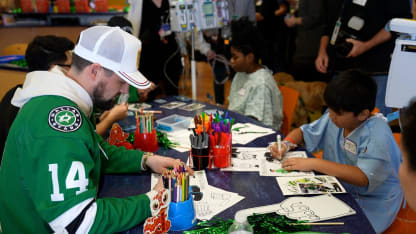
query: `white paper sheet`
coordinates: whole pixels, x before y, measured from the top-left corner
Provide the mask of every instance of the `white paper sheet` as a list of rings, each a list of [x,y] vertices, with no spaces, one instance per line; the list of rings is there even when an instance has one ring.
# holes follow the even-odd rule
[[[180,130],[172,132],[166,132],[169,140],[174,143],[176,143],[179,145],[172,147],[172,148],[180,152],[185,152],[190,151],[191,147],[189,135],[193,133],[187,129],[183,129],[181,130]]]
[[[152,107],[150,104],[144,103],[132,103],[128,105],[128,110],[131,111],[140,113],[141,109],[146,110],[144,109],[148,109]]]
[[[294,195],[315,194],[338,193],[346,193],[346,191],[340,182],[335,177],[331,176],[327,176],[315,176],[293,177],[276,177],[277,182],[284,196],[285,195]]]
[[[291,197],[283,201],[279,204],[279,208],[275,212],[281,215],[284,215],[289,218],[299,220],[304,220],[310,222],[314,222],[323,221],[350,215],[356,214],[355,210],[342,201],[330,194],[321,195],[312,197]]]
[[[299,171],[287,171],[282,168],[282,163],[285,159],[292,158],[307,158],[306,152],[302,151],[293,151],[285,154],[282,160],[274,159],[269,159],[269,160],[263,155],[260,162],[260,168],[259,172],[260,176],[279,176],[283,177],[304,176],[312,176],[315,174],[311,171],[307,172]]]
[[[232,143],[235,144],[246,144],[260,137],[276,133],[274,130],[249,123],[237,123],[232,126]]]
[[[305,221],[310,222],[315,222],[327,220],[341,217],[356,214],[355,210],[342,201],[330,194],[321,195],[312,197],[291,197],[285,200],[280,203],[269,205],[257,207],[250,208],[238,211],[240,214],[250,216],[254,214],[264,214],[276,212],[277,214],[285,216],[292,219]]]
[[[203,195],[202,199],[198,201],[194,201],[194,206],[197,218],[201,220],[209,220],[223,211],[234,205],[243,199],[244,197],[232,192],[217,188],[209,185],[208,187],[201,191]]]
[[[233,147],[232,150],[231,166],[226,168],[220,169],[223,171],[236,171],[240,172],[247,171],[245,172],[259,171],[260,165],[260,159],[263,158],[265,153],[269,151],[268,148],[260,147]]]

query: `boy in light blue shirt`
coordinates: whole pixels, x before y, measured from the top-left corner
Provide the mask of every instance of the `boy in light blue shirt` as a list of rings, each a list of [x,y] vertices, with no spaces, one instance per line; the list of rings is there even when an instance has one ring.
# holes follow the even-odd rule
[[[290,132],[284,141],[280,151],[275,146],[271,149],[274,157],[278,158],[297,144],[305,143],[306,149],[311,152],[323,149],[323,158],[292,159],[284,160],[282,166],[288,170],[308,171],[313,170],[336,177],[347,183],[346,188],[356,200],[367,216],[377,233],[381,233],[389,227],[394,220],[400,208],[403,196],[398,177],[398,171],[401,160],[401,153],[388,124],[382,117],[370,113],[374,109],[377,90],[375,82],[369,76],[359,71],[351,70],[341,73],[339,78],[331,81],[325,90],[324,97],[329,109],[321,118],[310,124],[306,124]]]

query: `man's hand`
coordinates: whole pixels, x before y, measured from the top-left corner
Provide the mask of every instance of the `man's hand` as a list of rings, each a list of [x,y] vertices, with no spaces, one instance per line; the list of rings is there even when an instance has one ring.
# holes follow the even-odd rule
[[[126,118],[128,115],[128,103],[122,103],[124,104],[115,105],[108,113],[104,118],[104,119],[107,118],[113,123],[121,120]]]
[[[146,162],[146,166],[150,168],[155,172],[160,174],[166,169],[170,167],[177,168],[181,166],[185,165],[185,163],[178,159],[156,155],[152,155],[154,156],[149,156]],[[193,170],[187,166],[186,167],[186,171],[188,171],[192,176],[193,174]]]
[[[352,58],[357,57],[361,55],[369,49],[366,42],[361,41],[350,38],[346,39],[346,42],[353,44],[353,46],[351,50],[347,56],[345,57],[348,58]]]
[[[296,170],[303,171],[309,171],[314,170],[315,167],[314,164],[318,159],[314,158],[291,158],[284,160],[282,163],[282,168],[288,171]]]
[[[325,74],[327,73],[327,70],[329,62],[329,58],[327,53],[325,52],[320,52],[318,55],[318,56],[315,61],[315,66],[318,71]]]

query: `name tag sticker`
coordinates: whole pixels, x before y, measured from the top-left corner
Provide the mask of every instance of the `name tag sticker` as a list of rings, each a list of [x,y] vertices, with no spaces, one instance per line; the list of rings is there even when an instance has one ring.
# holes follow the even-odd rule
[[[346,137],[344,144],[344,149],[349,152],[355,155],[357,155],[357,147],[356,143],[352,141],[347,138]]]

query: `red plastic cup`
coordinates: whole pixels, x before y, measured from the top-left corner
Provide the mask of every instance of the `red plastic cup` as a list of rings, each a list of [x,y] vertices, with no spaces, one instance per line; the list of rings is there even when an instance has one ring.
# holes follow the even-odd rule
[[[151,133],[141,133],[138,131],[135,132],[135,136],[134,147],[137,149],[139,149],[146,152],[154,152],[158,150],[158,144],[156,131],[154,128]]]
[[[220,168],[225,168],[230,166],[231,164],[231,152],[230,145],[225,145],[227,146],[216,146],[211,150],[213,150],[213,154],[214,162],[215,167]]]
[[[231,159],[232,139],[232,135],[228,133],[220,132],[216,132],[214,136],[210,134],[210,145],[214,162],[214,166],[218,168],[222,168],[229,167],[231,164]]]

